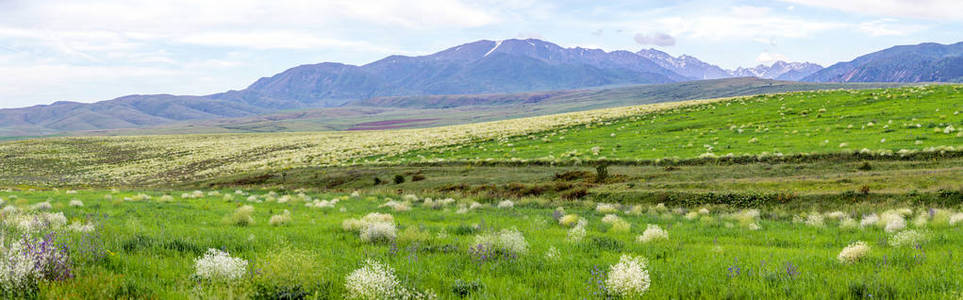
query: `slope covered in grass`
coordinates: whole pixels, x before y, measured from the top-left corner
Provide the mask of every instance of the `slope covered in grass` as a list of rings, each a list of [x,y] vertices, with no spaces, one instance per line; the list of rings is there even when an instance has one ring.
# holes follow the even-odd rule
[[[963,85],[935,85],[931,86],[854,91],[849,90],[802,92],[748,97],[652,112],[616,119],[469,144],[463,144],[404,153],[385,159],[395,162],[451,160],[653,160],[657,159],[755,155],[777,155],[863,151],[886,154],[922,150],[931,147],[957,146],[963,141],[963,114]]]
[[[330,132],[53,138],[0,143],[0,183],[56,185],[73,184],[161,184],[202,180],[254,172],[282,173],[293,168],[343,166],[372,163],[388,164],[460,160],[544,161],[575,162],[589,160],[652,160],[677,157],[683,159],[709,156],[740,155],[855,152],[865,148],[881,153],[957,145],[963,138],[958,137],[957,127],[963,128],[960,114],[963,85],[934,86],[877,90],[804,92],[735,98],[698,100],[623,107],[435,128],[352,132]]]

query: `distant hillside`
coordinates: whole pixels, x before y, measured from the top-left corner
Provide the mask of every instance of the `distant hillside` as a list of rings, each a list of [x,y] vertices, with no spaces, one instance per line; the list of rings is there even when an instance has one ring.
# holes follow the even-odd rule
[[[13,109],[0,109],[0,136],[35,135],[44,135],[59,132],[103,129],[110,128],[131,128],[153,126],[188,120],[244,117],[268,112],[272,110],[235,102],[216,100],[194,96],[152,95],[133,95],[93,104],[70,102],[57,102],[52,104]]]
[[[505,94],[467,95],[444,95],[381,97],[350,102],[341,107],[302,110],[240,118],[192,121],[151,128],[114,131],[98,131],[93,134],[115,134],[130,135],[153,134],[300,131],[335,130],[363,130],[391,128],[419,128],[499,120],[603,108],[710,98],[777,93],[782,92],[833,89],[858,89],[901,86],[898,84],[846,83],[807,83],[782,81],[754,78],[729,78],[716,80],[695,81],[657,85],[637,85],[575,90]]]
[[[897,46],[862,56],[848,62],[840,62],[804,78],[803,81],[823,82],[963,82],[963,42],[954,44],[947,45],[931,43]]]

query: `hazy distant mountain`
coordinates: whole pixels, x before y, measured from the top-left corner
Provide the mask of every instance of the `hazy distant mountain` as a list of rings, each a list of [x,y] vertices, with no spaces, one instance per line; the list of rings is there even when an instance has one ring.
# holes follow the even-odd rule
[[[767,79],[774,79],[795,81],[822,69],[818,64],[777,61],[770,66],[760,65],[750,68],[738,68],[734,70],[726,70],[718,66],[706,63],[692,56],[684,55],[674,57],[664,52],[654,49],[648,49],[637,52],[637,54],[651,60],[662,67],[694,80],[740,77],[757,77]]]
[[[271,110],[235,102],[214,100],[202,97],[192,96],[150,95],[133,95],[93,104],[61,101],[52,104],[13,109],[0,109],[0,135],[40,135],[63,131],[90,130],[112,128],[132,128],[165,124],[178,121],[204,119],[241,117],[270,112]]]
[[[706,63],[692,56],[684,55],[678,57],[674,57],[664,52],[654,49],[644,49],[636,53],[650,60],[662,67],[689,78],[697,80],[706,79],[714,79],[736,77],[742,76],[733,76],[730,71],[725,70],[718,66]]]
[[[927,82],[931,81],[954,82],[963,82],[963,42],[947,45],[931,43],[897,46],[862,56],[848,62],[840,62],[804,78],[805,81],[828,82]]]
[[[771,66],[761,65],[750,68],[738,68],[730,73],[734,76],[741,77],[750,76],[769,79],[790,80],[798,80],[822,69],[822,67],[816,64],[806,62],[802,63],[796,62],[775,61]]]

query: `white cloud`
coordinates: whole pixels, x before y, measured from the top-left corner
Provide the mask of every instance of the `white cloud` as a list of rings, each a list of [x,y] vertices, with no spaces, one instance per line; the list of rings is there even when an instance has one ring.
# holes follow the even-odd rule
[[[643,45],[652,45],[664,47],[669,46],[675,45],[676,41],[674,37],[670,35],[663,33],[657,33],[647,34],[637,33],[634,37],[634,39],[638,44]]]
[[[227,47],[236,47],[258,49],[304,49],[362,47],[370,47],[367,43],[347,41],[319,37],[311,34],[298,32],[282,31],[269,32],[267,31],[260,31],[258,32],[209,32],[190,34],[175,38],[174,41],[182,43],[208,46]]]
[[[899,21],[892,19],[882,19],[867,22],[863,22],[857,25],[858,30],[871,35],[872,36],[904,36],[921,31],[927,28],[926,26],[911,24],[902,24],[897,22]]]
[[[749,6],[735,6],[730,9],[732,16],[739,17],[752,18],[765,17],[770,16],[771,9],[767,7]]]
[[[485,25],[498,20],[483,8],[474,7],[456,0],[405,1],[401,0],[345,0],[323,1],[287,0],[262,1],[258,0],[233,0],[228,3],[217,0],[184,0],[148,1],[103,0],[76,2],[68,2],[48,0],[37,0],[23,3],[19,8],[6,13],[0,12],[0,16],[7,15],[24,24],[42,24],[49,28],[65,28],[72,27],[163,32],[185,32],[198,29],[223,28],[239,25],[259,27],[341,25],[353,21],[414,28],[436,26],[459,27],[473,27]]]
[[[782,0],[782,1],[811,6],[833,9],[851,13],[898,17],[905,17],[936,20],[939,21],[959,21],[963,20],[963,1],[957,0]]]
[[[846,23],[810,20],[791,17],[775,16],[746,17],[733,15],[705,15],[703,16],[662,18],[656,20],[654,25],[676,36],[685,35],[692,38],[713,40],[742,39],[752,39],[762,37],[771,38],[775,37],[794,38],[808,37],[818,33],[846,27]]]
[[[757,57],[755,62],[768,65],[778,61],[788,61],[788,59],[784,54],[765,52],[761,52]]]

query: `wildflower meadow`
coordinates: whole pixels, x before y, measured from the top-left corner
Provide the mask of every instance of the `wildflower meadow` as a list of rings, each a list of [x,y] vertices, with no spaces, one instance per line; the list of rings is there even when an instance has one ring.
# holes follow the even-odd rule
[[[961,299],[963,291],[963,186],[958,182],[963,174],[963,86],[948,84],[879,89],[815,91],[666,103],[435,128],[349,132],[43,138],[0,143],[0,298],[23,299],[785,299]]]

